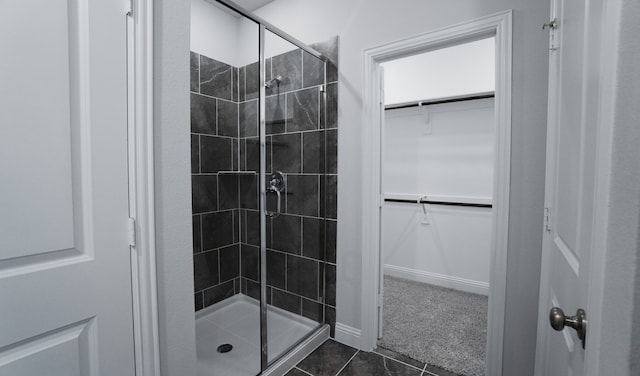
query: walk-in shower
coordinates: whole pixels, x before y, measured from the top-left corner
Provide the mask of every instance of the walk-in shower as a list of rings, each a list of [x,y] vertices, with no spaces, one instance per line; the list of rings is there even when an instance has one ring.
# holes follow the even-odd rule
[[[265,375],[295,359],[293,354],[325,339],[335,322],[335,277],[337,101],[337,39],[309,47],[226,0],[192,0],[191,63],[191,117],[194,278],[198,375]]]

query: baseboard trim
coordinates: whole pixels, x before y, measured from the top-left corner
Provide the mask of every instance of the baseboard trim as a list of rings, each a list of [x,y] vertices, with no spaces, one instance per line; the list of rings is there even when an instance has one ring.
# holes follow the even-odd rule
[[[335,339],[336,341],[350,346],[356,348],[361,349],[361,332],[360,330],[341,323],[336,323],[335,328]]]
[[[483,282],[445,275],[418,270],[386,264],[384,266],[384,274],[394,277],[401,278],[424,283],[450,288],[461,291],[469,292],[488,296],[489,292],[489,285],[487,282]]]

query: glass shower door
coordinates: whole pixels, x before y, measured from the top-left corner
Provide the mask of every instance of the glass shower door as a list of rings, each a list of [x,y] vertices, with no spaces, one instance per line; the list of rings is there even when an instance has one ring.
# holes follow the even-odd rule
[[[270,31],[265,29],[263,46],[264,56],[264,127],[261,131],[264,142],[264,203],[265,233],[263,255],[265,271],[264,279],[263,312],[267,319],[266,343],[266,357],[269,365],[324,323],[324,262],[325,224],[324,215],[325,133],[323,129],[325,102],[325,65],[323,61]]]

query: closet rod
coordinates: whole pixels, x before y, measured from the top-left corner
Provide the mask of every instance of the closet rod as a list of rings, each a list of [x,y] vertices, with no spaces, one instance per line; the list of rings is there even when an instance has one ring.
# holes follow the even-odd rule
[[[409,203],[431,204],[435,205],[456,206],[473,207],[492,208],[492,204],[467,203],[461,202],[434,201],[426,200],[420,200],[419,202],[415,200],[385,198],[384,201],[386,202]]]
[[[451,97],[435,99],[410,102],[400,104],[392,105],[385,106],[385,110],[391,110],[430,105],[449,103],[465,101],[490,98],[496,97],[494,92],[487,92],[485,93],[479,93],[470,95],[466,95]]]

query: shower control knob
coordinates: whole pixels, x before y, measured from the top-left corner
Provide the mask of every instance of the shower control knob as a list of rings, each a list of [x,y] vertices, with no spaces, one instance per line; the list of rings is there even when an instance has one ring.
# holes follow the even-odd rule
[[[577,309],[575,316],[565,316],[563,310],[557,307],[553,307],[550,311],[549,318],[551,327],[557,331],[562,331],[567,326],[576,330],[578,337],[582,342],[582,347],[585,348],[586,331],[587,325],[586,314],[583,309]]]

